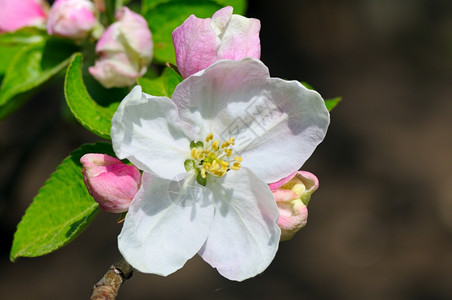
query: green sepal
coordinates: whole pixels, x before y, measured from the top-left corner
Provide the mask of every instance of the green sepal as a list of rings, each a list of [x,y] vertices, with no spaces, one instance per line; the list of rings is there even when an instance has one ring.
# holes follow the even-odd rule
[[[127,214],[127,210],[126,212],[122,212],[119,217],[117,222],[118,224],[123,222],[124,221]]]
[[[207,176],[204,178],[202,177],[201,172],[198,172],[197,175],[196,180],[200,185],[205,186],[206,186],[207,180]]]
[[[190,144],[190,149],[197,148],[203,148],[204,146],[203,142],[201,141],[196,141],[198,142],[191,141]]]
[[[10,257],[11,261],[15,261],[19,257],[32,257],[41,256],[52,252],[66,245],[76,238],[90,223],[99,211],[98,205],[87,191],[81,171],[82,167],[80,159],[85,153],[104,153],[113,155],[111,144],[103,143],[85,145],[74,151],[62,162],[40,190],[26,211],[15,232]]]
[[[196,168],[194,160],[190,159],[187,159],[184,163],[185,170],[188,172],[195,169]]]

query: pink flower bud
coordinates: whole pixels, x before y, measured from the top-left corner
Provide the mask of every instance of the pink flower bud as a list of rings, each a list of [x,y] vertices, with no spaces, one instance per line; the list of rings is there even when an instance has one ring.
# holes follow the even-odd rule
[[[152,58],[153,50],[152,36],[146,21],[142,16],[133,12],[126,7],[124,7],[117,11],[116,16],[117,21],[108,27],[99,40],[96,46],[96,51],[100,56],[93,67],[89,67],[89,71],[105,88],[118,87],[124,87],[129,86],[135,83],[137,78],[144,75]]]
[[[177,66],[182,76],[185,78],[197,72],[206,68],[218,60],[223,59],[239,60],[247,57],[260,58],[260,41],[259,37],[260,25],[260,21],[256,19],[243,17],[243,16],[232,14],[233,8],[229,6],[219,10],[211,18],[201,19],[192,15],[180,26],[175,29],[172,34],[176,55]]]
[[[83,166],[82,171],[85,183],[89,192],[102,210],[109,212],[118,213],[127,211],[131,201],[140,187],[141,175],[136,167],[122,163],[121,161],[105,154],[100,154],[90,153],[84,155],[80,160]]]
[[[11,32],[23,27],[32,26],[36,26],[40,27],[44,25],[47,17],[48,5],[44,0],[0,0],[0,32]]]
[[[307,207],[312,193],[316,191],[319,185],[318,179],[311,173],[303,171],[298,171],[275,183],[269,185],[277,204],[280,213],[279,218],[277,223],[281,230],[281,241],[285,241],[290,239],[301,229],[306,225],[308,216],[308,211]]]
[[[91,1],[85,0],[56,0],[51,8],[48,16],[47,31],[50,35],[54,35],[64,37],[75,39],[84,39],[88,34],[98,23],[95,13],[95,6]]]

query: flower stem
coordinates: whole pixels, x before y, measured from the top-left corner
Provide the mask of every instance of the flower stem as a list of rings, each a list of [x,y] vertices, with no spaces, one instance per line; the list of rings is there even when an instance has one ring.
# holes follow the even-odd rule
[[[112,265],[111,265],[109,269],[99,281],[93,287],[93,292],[90,299],[93,300],[112,300],[116,299],[119,289],[123,282],[128,279],[133,275],[133,268],[127,263],[122,256],[119,261]]]

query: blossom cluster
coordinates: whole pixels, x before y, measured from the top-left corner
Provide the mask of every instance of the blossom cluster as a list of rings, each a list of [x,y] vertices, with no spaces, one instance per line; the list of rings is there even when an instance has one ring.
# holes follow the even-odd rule
[[[170,97],[145,94],[140,86],[134,86],[120,103],[111,120],[111,139],[115,157],[100,153],[87,153],[80,159],[86,188],[103,211],[126,214],[118,242],[120,253],[136,270],[165,276],[176,271],[197,253],[227,279],[241,281],[263,272],[270,264],[276,254],[280,241],[290,240],[307,222],[309,199],[319,186],[316,176],[300,169],[324,138],[329,124],[329,113],[321,96],[298,82],[271,77],[268,69],[261,59],[260,20],[233,14],[233,8],[228,6],[203,19],[191,15],[172,32],[176,66],[180,82]],[[14,31],[29,26],[45,28],[48,35],[73,40],[77,45],[95,44],[96,61],[87,71],[105,87],[132,87],[140,76],[144,76],[153,57],[152,35],[146,19],[124,6],[117,8],[111,24],[105,24],[101,17],[105,12],[103,0],[57,0],[50,6],[43,0],[0,0],[0,32]]]
[[[111,135],[114,152],[119,159],[129,161],[132,166],[105,154],[87,154],[81,159],[85,181],[89,191],[103,210],[111,212],[127,212],[121,233],[118,238],[119,249],[126,260],[135,268],[143,272],[165,275],[171,274],[183,266],[196,253],[228,279],[241,281],[263,272],[274,258],[280,241],[288,240],[307,223],[307,204],[311,195],[318,187],[318,180],[313,174],[299,170],[325,136],[329,121],[329,113],[321,96],[297,82],[270,77],[269,70],[260,60],[260,21],[233,14],[233,7],[226,7],[216,12],[211,18],[201,19],[193,15],[172,32],[177,66],[184,80],[177,86],[171,98],[145,94],[138,85],[122,100],[112,120]],[[99,46],[105,58],[117,56],[115,44],[110,47]]]
[[[75,0],[56,0],[50,8],[46,0],[0,0],[0,32],[11,32],[24,27],[31,27],[46,28],[48,35],[71,39],[80,44],[86,38],[97,40],[96,47],[96,53],[99,57],[93,66],[89,68],[90,74],[94,77],[106,88],[117,87],[126,87],[135,83],[137,78],[144,75],[152,58],[153,52],[152,36],[145,18],[126,7],[120,8],[115,14],[116,21],[105,29],[99,20],[100,15],[105,9],[103,1]]]

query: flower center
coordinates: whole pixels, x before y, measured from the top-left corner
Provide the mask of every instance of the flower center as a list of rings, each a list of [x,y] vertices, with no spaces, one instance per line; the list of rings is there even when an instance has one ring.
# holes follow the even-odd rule
[[[241,166],[242,158],[236,155],[233,155],[234,150],[230,147],[235,145],[235,140],[233,137],[221,144],[218,140],[214,139],[213,133],[209,133],[205,139],[205,144],[200,141],[196,142],[192,141],[190,144],[191,152],[191,159],[185,161],[185,167],[187,171],[194,169],[198,172],[197,181],[202,185],[206,185],[206,179],[209,174],[218,177],[222,177],[230,170],[239,170]]]

